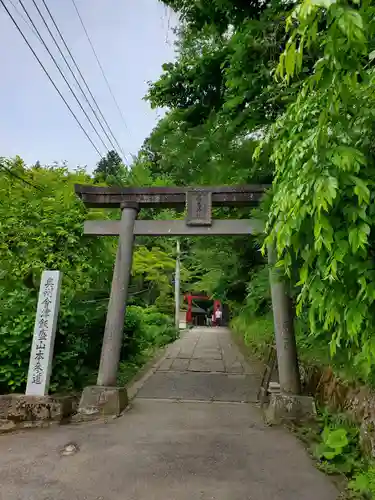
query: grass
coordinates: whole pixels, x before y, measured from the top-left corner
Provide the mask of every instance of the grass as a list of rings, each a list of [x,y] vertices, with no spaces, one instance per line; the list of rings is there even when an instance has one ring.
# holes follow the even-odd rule
[[[375,389],[375,372],[362,376],[358,367],[347,356],[347,352],[344,348],[338,352],[335,358],[331,358],[327,338],[319,335],[310,335],[304,318],[297,318],[295,322],[296,337],[299,359],[306,367],[331,367],[335,375],[343,381],[348,383],[353,383],[366,385]],[[272,313],[269,312],[263,316],[255,316],[245,309],[237,317],[232,320],[231,327],[235,334],[242,337],[245,344],[255,355],[261,358],[265,357],[268,351],[268,347],[274,342],[274,330]]]
[[[258,357],[263,358],[267,353],[269,345],[273,343],[274,333],[272,315],[269,313],[268,315],[260,317],[252,317],[246,314],[242,314],[234,319],[231,324],[232,329],[235,334],[242,337],[246,346]]]

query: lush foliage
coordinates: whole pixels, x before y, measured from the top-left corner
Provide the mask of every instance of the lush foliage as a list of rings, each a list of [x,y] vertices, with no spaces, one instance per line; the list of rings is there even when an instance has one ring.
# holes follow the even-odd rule
[[[153,304],[158,305],[160,309],[166,312],[170,312],[173,310],[172,289],[172,278],[175,268],[175,260],[171,249],[169,254],[160,248],[154,246],[149,248],[141,244],[134,253],[132,274],[133,276],[133,285],[138,288],[137,293],[139,293],[139,289],[145,288],[139,298],[143,304],[148,306]]]
[[[367,470],[361,471],[357,473],[349,483],[349,487],[353,494],[350,498],[355,498],[370,499],[374,497],[375,493],[375,465],[367,467]]]
[[[321,408],[318,414],[316,425],[308,428],[300,429],[304,438],[309,445],[313,455],[318,461],[319,468],[328,474],[343,475],[349,480],[348,485],[348,491],[344,498],[361,500],[372,499],[375,493],[374,470],[375,472],[374,463],[363,455],[361,450],[359,430],[354,423],[347,419],[345,415],[330,413],[327,409]]]
[[[98,163],[96,168],[93,173],[94,178],[94,182],[99,183],[104,183],[108,185],[124,185],[126,181],[127,173],[126,169],[118,153],[112,150],[108,152],[106,156],[102,158]]]
[[[299,316],[309,324],[304,333],[313,337],[312,343],[329,347],[331,354],[353,365],[362,379],[368,377],[375,363],[374,307],[375,283],[373,247],[374,205],[373,201],[374,155],[374,95],[375,26],[374,6],[370,1],[352,2],[344,0],[305,0],[298,4],[276,1],[267,3],[232,1],[210,1],[166,0],[165,3],[177,11],[182,21],[175,62],[166,64],[161,78],[151,86],[147,97],[153,106],[167,106],[170,110],[145,143],[139,157],[153,176],[166,175],[178,184],[195,184],[257,182],[273,182],[271,195],[263,206],[268,218],[268,242],[276,242],[280,266],[291,279]],[[261,262],[252,243],[246,242],[246,259],[253,260],[250,268],[246,266],[244,256],[233,243],[221,269],[214,259],[204,260],[199,242],[187,248],[193,253],[191,265],[201,285],[213,292],[249,306],[257,313],[256,281],[251,285],[256,268]],[[231,296],[224,275],[249,284]],[[205,250],[213,255],[218,247],[218,242],[205,243]]]
[[[272,181],[272,170],[265,151],[261,168],[252,158],[263,129],[282,111],[293,93],[285,85],[274,80],[273,75],[277,65],[280,47],[285,41],[284,20],[288,5],[275,2],[268,5],[239,3],[231,9],[232,2],[202,2],[194,5],[190,2],[165,2],[178,11],[183,19],[177,44],[177,61],[163,65],[163,73],[158,81],[151,84],[147,98],[153,107],[165,106],[170,110],[157,125],[139,153],[136,164],[149,172],[153,183],[161,177],[169,183],[180,185],[213,184],[228,184]],[[189,289],[203,290],[232,303],[242,303],[248,292],[247,283],[255,267],[264,263],[259,251],[260,245],[249,238],[202,238],[182,243],[185,264],[190,273]],[[249,210],[220,210],[215,211],[214,217],[249,217]]]
[[[373,231],[375,216],[373,201],[374,158],[373,151],[374,94],[373,90],[374,78],[371,53],[375,26],[373,7],[365,1],[360,7],[342,2],[310,2],[305,1],[293,11],[288,23],[292,30],[278,68],[278,75],[288,84],[304,69],[303,54],[313,50],[321,55],[315,60],[312,74],[303,82],[295,101],[271,128],[266,141],[271,146],[275,172],[272,201],[269,218],[269,240],[275,240],[280,258],[279,264],[299,288],[297,311],[308,310],[311,334],[325,333],[333,355],[340,346],[354,355],[356,363],[367,374],[375,360],[374,305],[375,290],[374,286]]]
[[[124,330],[124,340],[121,359],[125,360],[120,365],[118,380],[122,386],[129,382],[143,364],[154,354],[155,350],[169,343],[177,338],[177,332],[174,326],[172,317],[162,313],[155,307],[128,306],[126,316],[126,322]]]
[[[0,250],[1,254],[0,315],[0,392],[21,391],[25,386],[40,278],[43,269],[57,269],[63,272],[63,280],[60,311],[55,350],[51,389],[59,391],[79,387],[89,380],[94,380],[100,357],[101,343],[117,242],[109,238],[85,238],[82,233],[84,220],[89,217],[104,218],[108,216],[103,210],[87,211],[74,193],[74,183],[89,183],[93,180],[83,171],[71,172],[65,167],[42,167],[38,165],[30,169],[25,166],[20,158],[1,161],[6,168],[0,170]],[[171,283],[174,261],[170,253],[155,246],[153,248],[140,244],[135,248],[133,275],[130,291],[130,303],[146,306],[159,302],[169,315],[173,310],[171,303],[172,290]],[[125,327],[124,346],[122,359],[133,357],[152,345],[160,345],[174,336],[169,317],[157,312],[152,308],[141,314],[141,308],[130,309]]]
[[[301,424],[293,428],[301,440],[305,443],[311,454],[317,461],[318,468],[335,477],[342,492],[338,497],[344,500],[369,500],[374,498],[375,490],[374,476],[375,466],[374,462],[362,454],[360,434],[358,427],[343,414],[330,412],[328,408],[320,407],[314,422],[310,421],[308,426]]]
[[[30,352],[30,343],[34,325],[36,300],[41,272],[45,269],[58,269],[64,273],[59,331],[56,342],[54,382],[64,386],[74,384],[84,362],[84,357],[93,345],[103,319],[104,303],[100,302],[93,307],[84,305],[107,295],[114,251],[112,242],[82,239],[82,227],[86,211],[74,195],[73,182],[84,182],[88,179],[83,172],[70,173],[64,168],[36,168],[27,173],[21,159],[7,163],[12,172],[30,180],[37,189],[2,171],[0,185],[0,224],[1,272],[2,276],[0,290],[1,302],[0,319],[0,382],[2,389],[20,390],[25,384]]]

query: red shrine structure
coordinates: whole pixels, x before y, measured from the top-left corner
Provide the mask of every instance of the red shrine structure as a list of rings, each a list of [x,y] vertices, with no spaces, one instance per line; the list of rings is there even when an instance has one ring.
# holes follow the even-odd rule
[[[192,324],[193,320],[192,305],[193,307],[193,300],[203,300],[212,301],[212,298],[208,296],[204,295],[195,294],[189,293],[184,296],[184,300],[188,302],[188,308],[186,312],[186,323],[188,324]],[[222,309],[222,305],[220,300],[214,299],[213,302],[213,306],[214,310],[219,309],[217,308]]]

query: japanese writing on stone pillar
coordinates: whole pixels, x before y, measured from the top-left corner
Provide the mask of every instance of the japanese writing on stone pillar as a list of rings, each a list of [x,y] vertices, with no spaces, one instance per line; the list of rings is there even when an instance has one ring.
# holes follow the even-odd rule
[[[53,351],[57,321],[58,314],[61,278],[61,273],[58,271],[45,271],[42,276],[33,338],[28,375],[26,394],[31,395],[44,395],[48,393],[48,389],[53,355]]]

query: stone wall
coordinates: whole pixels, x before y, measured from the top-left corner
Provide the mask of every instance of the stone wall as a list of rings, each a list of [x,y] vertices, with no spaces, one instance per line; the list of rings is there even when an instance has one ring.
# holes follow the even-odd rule
[[[302,365],[300,366],[304,392],[313,395],[317,401],[325,405],[332,410],[346,413],[360,428],[361,442],[363,450],[370,456],[375,457],[375,391],[365,386],[350,384],[343,381],[335,375],[331,367],[317,368],[319,367],[307,367]]]
[[[9,394],[7,395],[0,395],[0,433],[8,432],[19,429],[38,427],[47,427],[54,423],[61,423],[69,419],[76,410],[76,398],[67,396],[63,397],[41,396],[28,396],[16,394]]]

